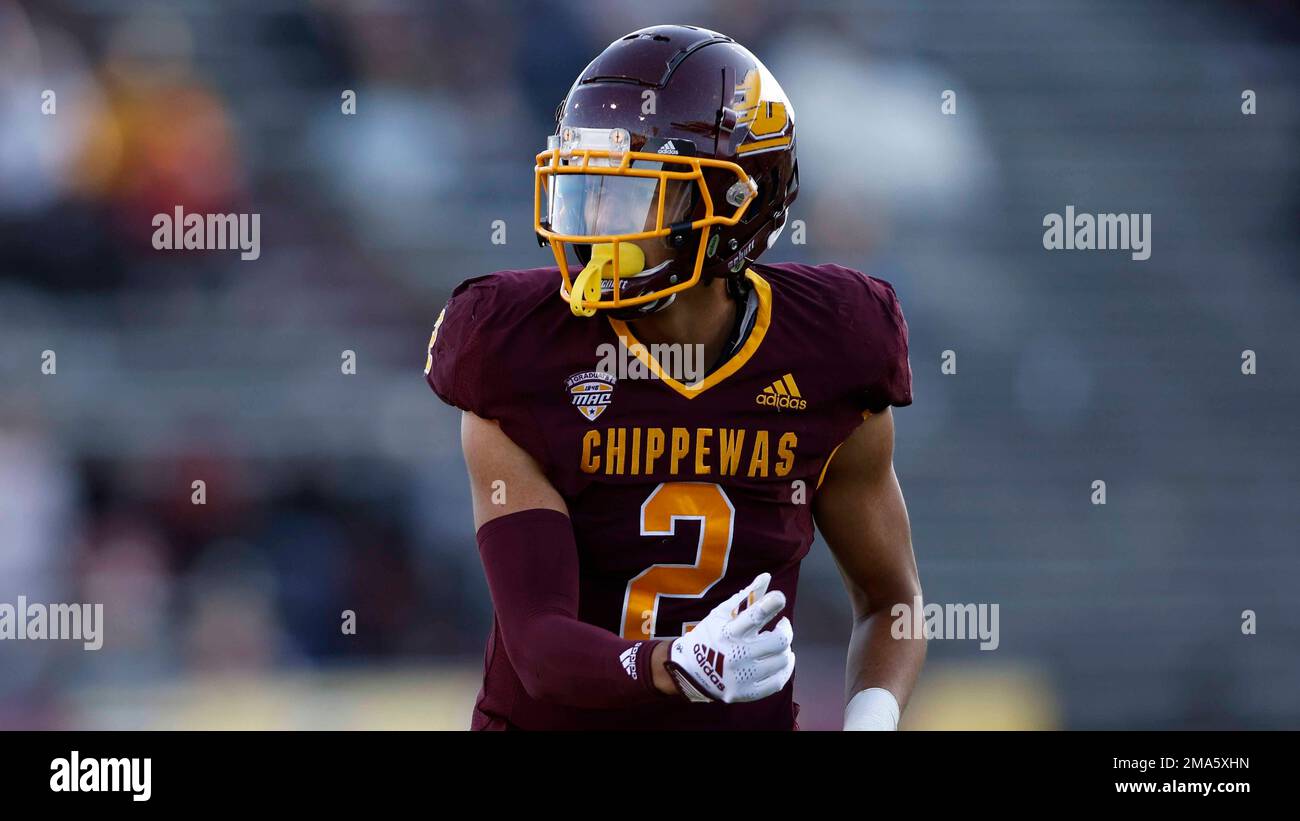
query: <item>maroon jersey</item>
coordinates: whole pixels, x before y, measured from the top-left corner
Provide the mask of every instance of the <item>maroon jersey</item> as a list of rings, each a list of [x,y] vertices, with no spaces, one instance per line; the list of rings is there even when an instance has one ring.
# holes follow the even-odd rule
[[[501,272],[465,281],[454,291],[430,343],[427,380],[442,400],[500,424],[501,429],[536,460],[568,505],[580,556],[580,619],[632,640],[677,637],[761,572],[772,573],[771,589],[783,591],[792,622],[799,565],[813,541],[812,501],[832,454],[868,413],[912,402],[906,326],[891,285],[837,265],[754,264],[747,275],[759,302],[753,327],[743,345],[720,367],[694,386],[673,379],[635,338],[635,322],[576,317],[557,295],[560,278],[556,268]],[[616,711],[580,709],[534,700],[523,691],[495,624],[486,653],[484,686],[475,708],[474,727],[644,729],[791,729],[796,719],[792,680],[780,694],[756,702],[703,705],[670,700]],[[635,366],[618,372],[619,357]]]

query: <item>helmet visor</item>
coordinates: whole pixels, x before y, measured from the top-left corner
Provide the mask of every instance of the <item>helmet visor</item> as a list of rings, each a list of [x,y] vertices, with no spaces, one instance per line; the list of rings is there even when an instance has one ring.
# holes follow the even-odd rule
[[[587,237],[598,237],[635,234],[661,229],[682,220],[690,207],[692,182],[684,180],[626,176],[614,174],[555,174],[550,178],[547,214],[550,230],[563,235]],[[663,163],[637,162],[632,167],[656,170],[662,169]],[[659,221],[660,187],[663,186],[663,218]]]

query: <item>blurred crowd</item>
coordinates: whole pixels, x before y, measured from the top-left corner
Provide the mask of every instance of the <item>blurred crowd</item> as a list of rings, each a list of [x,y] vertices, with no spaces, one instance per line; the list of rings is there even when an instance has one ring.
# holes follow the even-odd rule
[[[1191,15],[1168,3],[1117,59],[1094,45],[1125,4],[1061,4],[1061,18],[1002,5],[977,19],[958,4],[715,2],[584,2],[438,0],[430,3],[281,0],[242,4],[0,0],[0,601],[104,601],[112,648],[93,655],[55,642],[0,644],[0,727],[66,724],[65,694],[81,686],[320,666],[473,660],[481,651],[491,612],[474,549],[455,416],[422,385],[423,346],[442,302],[460,279],[495,269],[549,264],[532,237],[532,159],[573,76],[611,39],[647,24],[681,20],[720,29],[756,51],[781,79],[797,110],[804,184],[795,211],[809,226],[807,247],[778,246],[771,258],[833,260],[895,281],[912,326],[918,405],[900,414],[899,471],[913,511],[922,576],[932,598],[1021,603],[1021,631],[1002,645],[1063,692],[1065,724],[1090,727],[1128,720],[1156,698],[1155,723],[1300,721],[1300,708],[1215,676],[1206,695],[1152,696],[1193,652],[1175,642],[1135,701],[1089,702],[1087,671],[1106,655],[1098,635],[1039,630],[1097,585],[1131,603],[1152,595],[1103,578],[1125,541],[1060,500],[1091,481],[1099,451],[1132,449],[1152,465],[1123,521],[1140,535],[1133,578],[1173,556],[1205,557],[1195,539],[1224,531],[1231,506],[1204,505],[1186,445],[1212,430],[1199,390],[1115,370],[1111,362],[1165,363],[1165,340],[1203,342],[1198,316],[1221,332],[1229,352],[1279,339],[1300,283],[1265,278],[1294,245],[1295,120],[1258,128],[1235,207],[1186,204],[1207,192],[1174,166],[1140,181],[1098,160],[1087,128],[1104,128],[1119,156],[1157,165],[1170,156],[1220,179],[1220,149],[1188,137],[1204,87],[1225,90],[1234,117],[1241,64],[1211,42],[1224,19],[1262,50],[1244,59],[1278,110],[1296,100],[1294,15],[1269,4],[1228,4]],[[1104,298],[1131,275],[1112,258],[1097,272],[1040,253],[1038,218],[1076,200],[1125,211],[1181,205],[1180,217],[1156,222],[1156,258],[1174,259],[1135,298],[1164,294],[1170,307],[1140,332]],[[193,213],[261,213],[263,254],[254,262],[230,252],[154,251],[151,218],[180,206]],[[1208,236],[1200,219],[1222,207],[1272,235],[1237,260],[1239,301],[1211,308],[1201,299],[1216,267],[1195,244],[1177,250],[1175,238]],[[1299,486],[1294,466],[1270,463],[1246,555],[1294,572],[1280,500]],[[848,613],[828,558],[811,559],[804,582],[830,595],[806,598],[801,640],[838,649]],[[1077,111],[1128,87],[1151,75],[1159,93],[1187,102],[1165,127],[1142,105],[1080,127]],[[1208,49],[1179,81],[1148,45],[1165,27]],[[984,352],[961,362],[982,387],[944,390],[936,363],[943,348]],[[1160,392],[1159,418],[1136,422],[1150,405],[1125,398],[1139,381]],[[1243,477],[1275,450],[1233,439]],[[1273,651],[1236,660],[1255,672],[1294,673]],[[982,665],[977,651],[943,647],[931,657]],[[1261,424],[1293,449],[1298,435],[1271,416]],[[960,117],[938,114],[943,90],[956,89]],[[1212,596],[1215,571],[1206,569],[1189,588]],[[1227,611],[1252,605],[1250,576]],[[1254,607],[1278,607],[1282,591],[1269,586]],[[1203,615],[1220,603],[1203,597],[1180,605]],[[339,629],[343,610],[358,614],[355,636]],[[491,243],[494,220],[508,226],[505,245]],[[356,114],[342,113],[344,91],[355,91]],[[1114,670],[1145,655],[1131,644]],[[1104,202],[1108,180],[1129,200]],[[345,351],[356,355],[354,375],[339,367]],[[1078,45],[1060,65],[1057,43]],[[1146,434],[1174,430],[1165,446]]]

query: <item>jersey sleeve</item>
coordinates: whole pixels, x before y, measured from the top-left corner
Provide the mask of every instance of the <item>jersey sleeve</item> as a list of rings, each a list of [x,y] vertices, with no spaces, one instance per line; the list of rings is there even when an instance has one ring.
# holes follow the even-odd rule
[[[457,287],[435,322],[429,341],[425,370],[426,380],[435,393],[446,403],[481,416],[488,416],[483,393],[484,349],[480,335],[483,325],[482,316],[490,307],[492,287],[481,277],[465,281]]]
[[[851,333],[852,347],[847,360],[854,363],[854,387],[856,400],[863,412],[878,413],[891,406],[903,407],[912,404],[912,382],[908,351],[908,329],[895,291],[887,281],[857,273],[857,297],[852,303]]]
[[[538,333],[528,321],[534,305],[526,293],[521,299],[518,287],[512,290],[509,272],[499,272],[466,280],[454,290],[430,337],[426,362],[426,382],[445,403],[498,423],[503,432],[545,468],[550,462],[545,439],[534,417],[530,402],[536,390],[536,376],[517,355],[518,340],[538,337]]]

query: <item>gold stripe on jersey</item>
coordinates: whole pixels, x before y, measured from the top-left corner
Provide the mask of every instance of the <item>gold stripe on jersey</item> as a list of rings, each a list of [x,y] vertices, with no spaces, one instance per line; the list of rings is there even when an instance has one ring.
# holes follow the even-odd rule
[[[675,391],[688,399],[692,399],[725,379],[744,365],[758,349],[770,326],[772,311],[771,289],[767,281],[752,270],[747,270],[745,275],[752,285],[759,301],[753,328],[742,347],[719,368],[700,382],[686,385],[667,374],[649,352],[650,348],[638,342],[626,323],[609,317],[609,322],[624,347],[644,364],[656,378],[662,381]]]

